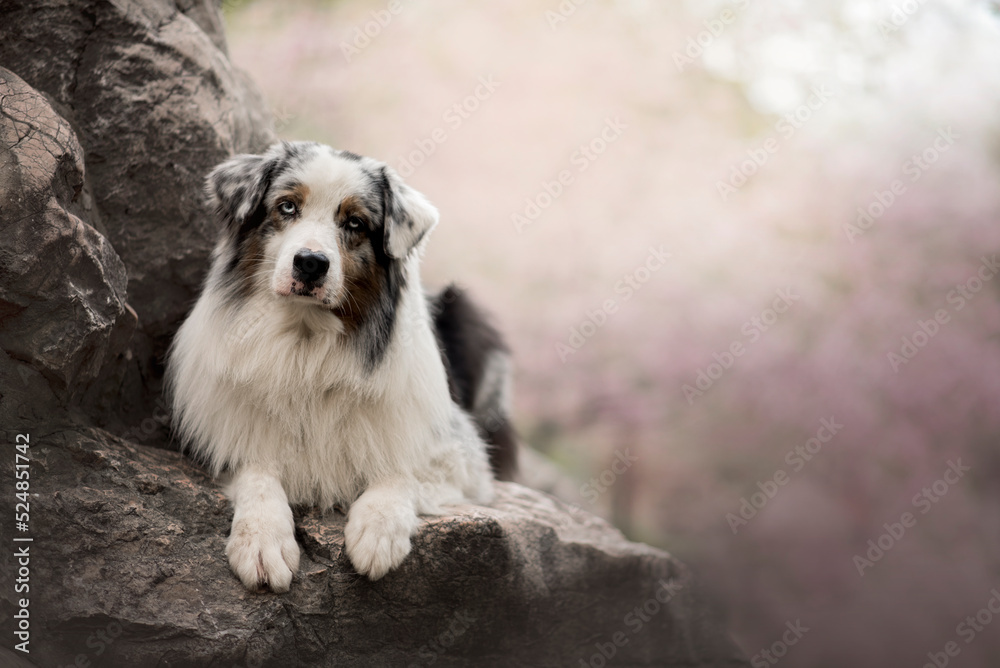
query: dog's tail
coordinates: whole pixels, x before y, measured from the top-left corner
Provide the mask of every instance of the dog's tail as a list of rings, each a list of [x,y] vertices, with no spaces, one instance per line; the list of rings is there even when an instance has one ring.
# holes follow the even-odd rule
[[[510,353],[500,334],[489,322],[482,312],[461,289],[451,285],[429,299],[437,338],[448,376],[449,386],[453,399],[472,416],[489,448],[490,461],[495,476],[501,480],[511,480],[517,469],[517,438],[510,421],[511,373]]]

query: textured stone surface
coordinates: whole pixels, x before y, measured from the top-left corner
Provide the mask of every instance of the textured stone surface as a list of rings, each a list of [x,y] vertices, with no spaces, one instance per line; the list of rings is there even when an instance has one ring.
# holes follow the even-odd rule
[[[233,153],[260,151],[274,140],[272,123],[257,89],[227,59],[219,7],[210,0],[139,0],[115,2],[76,0],[0,0],[0,64],[52,99],[53,106],[77,133],[86,165],[86,180],[80,204],[90,212],[92,225],[108,239],[128,271],[128,296],[139,317],[136,333],[131,342],[132,373],[121,384],[116,398],[106,398],[107,412],[94,416],[134,427],[153,409],[145,400],[159,389],[162,358],[171,336],[196,295],[216,233],[214,221],[203,208],[202,179],[213,166]]]
[[[229,571],[223,549],[232,511],[219,488],[195,465],[173,452],[121,442],[99,429],[32,434],[35,479],[33,564],[37,634],[32,659],[45,666],[66,665],[82,653],[96,666],[388,666],[427,665],[450,666],[577,666],[621,633],[624,639],[609,666],[746,666],[698,594],[686,568],[661,551],[627,541],[604,521],[567,507],[545,495],[512,483],[498,483],[498,499],[489,507],[462,507],[449,516],[426,519],[414,541],[414,550],[400,568],[374,583],[355,574],[344,552],[344,515],[335,511],[322,518],[314,509],[296,513],[297,537],[304,549],[301,569],[288,595],[248,593]],[[97,656],[101,632],[111,639]],[[11,572],[10,555],[5,550],[3,572]],[[647,623],[633,612],[646,605]]]
[[[83,150],[73,130],[36,90],[7,70],[0,68],[0,271],[0,346],[8,356],[36,370],[47,382],[54,396],[68,401],[94,383],[105,369],[114,365],[129,342],[136,323],[135,314],[126,303],[126,269],[110,243],[95,229],[93,208],[85,180]],[[9,396],[27,386],[27,379],[18,374],[18,382],[7,386]]]

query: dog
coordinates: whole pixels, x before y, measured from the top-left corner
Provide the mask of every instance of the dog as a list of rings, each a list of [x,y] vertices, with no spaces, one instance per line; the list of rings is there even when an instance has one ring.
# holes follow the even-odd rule
[[[178,331],[167,355],[167,385],[174,410],[174,427],[185,448],[206,463],[214,476],[224,477],[234,512],[226,553],[231,568],[248,589],[287,592],[300,561],[291,505],[346,509],[345,550],[355,571],[375,581],[397,566],[407,557],[421,515],[439,515],[447,505],[490,502],[493,478],[509,479],[516,466],[515,437],[509,421],[510,357],[501,337],[463,291],[452,286],[433,296],[423,292],[419,272],[424,246],[439,217],[437,210],[390,167],[370,158],[312,142],[281,142],[261,155],[238,155],[216,167],[206,179],[207,192],[222,228],[200,296]]]

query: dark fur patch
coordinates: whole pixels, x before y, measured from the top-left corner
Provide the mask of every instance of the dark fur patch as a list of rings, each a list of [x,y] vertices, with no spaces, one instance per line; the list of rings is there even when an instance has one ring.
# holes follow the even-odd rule
[[[341,262],[347,294],[333,310],[340,317],[369,370],[373,370],[382,359],[394,333],[398,306],[406,283],[401,264],[387,255],[384,249],[384,206],[385,196],[380,190],[381,184],[371,178],[371,173],[365,170],[372,182],[371,192],[348,196],[341,202],[337,212],[337,223],[341,228]],[[359,231],[351,231],[346,228],[346,221],[353,216],[360,218],[364,223]]]
[[[383,197],[384,223],[383,227],[385,236],[392,233],[391,227],[395,225],[403,225],[412,230],[414,226],[413,219],[401,204],[387,171],[384,165],[373,178],[378,185]]]
[[[368,314],[377,311],[386,280],[384,269],[377,264],[369,230],[371,226],[369,222],[373,215],[358,197],[352,195],[344,199],[338,208],[336,221],[341,230],[339,240],[340,261],[344,284],[344,296],[332,311],[341,319],[349,333],[357,333],[364,324]],[[348,230],[346,222],[353,217],[359,218],[365,223],[364,228],[356,231]]]
[[[492,352],[509,353],[508,349],[500,334],[462,290],[452,284],[430,300],[435,329],[444,364],[448,373],[449,386],[453,399],[473,417],[489,447],[490,460],[495,476],[501,480],[511,480],[517,468],[516,436],[505,409],[499,402],[499,397],[492,397],[477,412],[475,402],[484,379],[487,359]]]

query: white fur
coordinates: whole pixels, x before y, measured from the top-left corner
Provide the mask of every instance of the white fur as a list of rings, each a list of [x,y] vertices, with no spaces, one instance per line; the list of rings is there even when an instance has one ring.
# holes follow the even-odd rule
[[[288,176],[310,186],[310,195],[299,220],[285,231],[270,240],[265,256],[276,258],[276,266],[270,282],[272,290],[281,296],[290,296],[293,282],[292,267],[294,255],[303,248],[324,253],[331,263],[324,285],[313,292],[311,297],[331,304],[343,292],[343,282],[335,230],[330,224],[340,203],[344,198],[363,187],[357,164],[345,161],[327,153],[322,153]]]
[[[492,476],[484,446],[469,416],[452,401],[419,277],[420,247],[405,255],[406,286],[396,314],[396,326],[386,354],[373,370],[366,370],[339,321],[326,309],[306,297],[284,296],[293,253],[303,245],[325,250],[332,263],[325,296],[331,300],[343,290],[337,262],[336,238],[323,225],[353,185],[349,162],[323,158],[325,164],[310,164],[296,176],[311,189],[309,214],[267,244],[268,273],[259,277],[259,287],[247,299],[227,301],[219,276],[231,250],[227,239],[220,240],[205,291],[178,332],[170,356],[170,376],[178,429],[217,475],[227,468],[234,475],[227,491],[235,510],[227,552],[232,569],[249,589],[268,584],[274,591],[286,591],[300,559],[289,504],[351,507],[345,532],[347,554],[357,571],[376,579],[398,565],[410,551],[410,536],[419,524],[417,514],[439,514],[444,506],[465,501],[486,502],[492,497]]]

